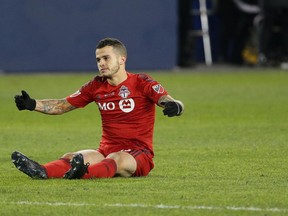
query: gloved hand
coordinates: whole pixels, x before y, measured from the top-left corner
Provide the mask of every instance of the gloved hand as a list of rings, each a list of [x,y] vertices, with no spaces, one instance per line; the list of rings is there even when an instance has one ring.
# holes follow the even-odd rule
[[[164,115],[167,115],[169,117],[178,116],[182,114],[183,110],[182,104],[176,101],[170,101],[168,102],[163,102],[160,104],[165,106],[163,107],[165,107],[163,111]]]
[[[15,102],[18,109],[21,110],[26,110],[24,109],[32,111],[35,110],[36,104],[36,100],[31,98],[30,97],[26,91],[23,90],[21,91],[22,95],[17,95],[13,98],[15,98]]]

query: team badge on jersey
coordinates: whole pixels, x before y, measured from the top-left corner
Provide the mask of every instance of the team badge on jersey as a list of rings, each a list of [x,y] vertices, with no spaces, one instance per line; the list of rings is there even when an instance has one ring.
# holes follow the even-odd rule
[[[153,86],[152,85],[153,90],[157,93],[160,94],[164,92],[164,88],[160,85],[162,84],[158,84]]]
[[[126,86],[123,85],[120,87],[119,94],[117,94],[123,98],[127,98],[130,94],[130,92]]]

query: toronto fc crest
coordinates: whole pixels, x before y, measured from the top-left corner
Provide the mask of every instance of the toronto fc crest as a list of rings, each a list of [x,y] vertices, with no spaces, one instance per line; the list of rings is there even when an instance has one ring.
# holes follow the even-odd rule
[[[130,92],[126,86],[123,85],[120,87],[119,94],[117,94],[123,98],[127,98],[130,94]]]

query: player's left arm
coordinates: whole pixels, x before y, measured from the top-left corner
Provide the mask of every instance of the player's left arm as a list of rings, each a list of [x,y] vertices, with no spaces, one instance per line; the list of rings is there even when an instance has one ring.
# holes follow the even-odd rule
[[[176,100],[169,95],[164,95],[159,98],[157,105],[163,108],[164,108],[163,111],[164,115],[167,115],[168,117],[179,116],[183,114],[184,110],[184,105],[181,101],[177,100]]]

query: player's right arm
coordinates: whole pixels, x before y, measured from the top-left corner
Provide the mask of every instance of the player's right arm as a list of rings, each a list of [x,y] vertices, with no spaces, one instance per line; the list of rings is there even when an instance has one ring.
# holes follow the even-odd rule
[[[76,109],[76,107],[75,107],[68,102],[65,98],[63,99],[54,99],[36,100],[30,97],[27,92],[23,91],[22,90],[22,95],[16,95],[15,97],[15,101],[16,105],[19,110],[24,110],[37,111],[46,114],[55,115],[59,115],[70,111]]]
[[[65,98],[63,99],[52,99],[40,100],[36,100],[36,106],[34,110],[45,114],[55,115],[59,115],[70,111],[76,109],[76,107],[72,106]]]

